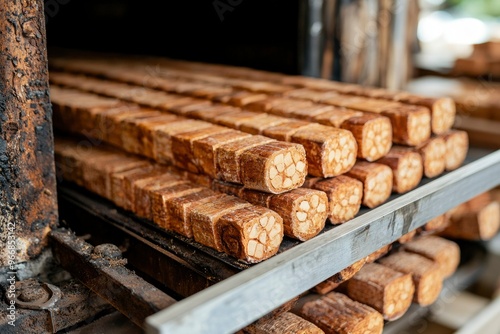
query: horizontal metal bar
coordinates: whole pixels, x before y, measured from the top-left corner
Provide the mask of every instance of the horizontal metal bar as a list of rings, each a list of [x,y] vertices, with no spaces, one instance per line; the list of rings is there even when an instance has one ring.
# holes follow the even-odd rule
[[[496,151],[426,184],[379,207],[369,211],[343,225],[332,229],[316,237],[210,287],[146,319],[146,329],[148,333],[232,333],[242,328],[282,304],[305,291],[356,261],[370,254],[383,246],[396,240],[403,235],[461,203],[500,184],[500,151]],[[471,150],[470,156],[478,156],[477,152]]]

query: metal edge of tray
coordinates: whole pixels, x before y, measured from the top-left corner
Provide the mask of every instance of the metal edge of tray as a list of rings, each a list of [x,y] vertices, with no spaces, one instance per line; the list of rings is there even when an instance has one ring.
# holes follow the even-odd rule
[[[465,201],[500,184],[500,150],[489,154],[366,213],[348,222],[290,249],[181,301],[170,307],[146,318],[146,333],[233,333],[246,326],[285,302],[302,293],[356,261],[370,254],[383,246],[396,240],[408,232],[421,226],[426,222]]]

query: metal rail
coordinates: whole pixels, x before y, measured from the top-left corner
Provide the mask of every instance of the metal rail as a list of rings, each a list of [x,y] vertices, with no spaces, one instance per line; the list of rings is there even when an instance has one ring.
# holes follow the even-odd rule
[[[473,161],[457,170],[431,181],[408,193],[398,197],[375,209],[369,211],[344,224],[290,249],[179,302],[174,305],[147,318],[146,323],[147,333],[233,333],[356,261],[370,254],[383,246],[396,240],[408,232],[421,226],[429,220],[465,201],[500,184],[500,150],[484,156],[483,150],[471,149],[469,159]]]

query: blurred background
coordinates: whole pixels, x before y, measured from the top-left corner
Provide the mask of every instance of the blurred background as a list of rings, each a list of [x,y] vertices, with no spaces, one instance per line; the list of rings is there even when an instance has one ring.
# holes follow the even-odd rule
[[[159,2],[148,0],[138,2],[130,0],[46,0],[45,5],[49,51],[57,47],[97,51],[166,56],[176,58],[245,66],[291,74],[302,74],[401,90],[411,78],[429,73],[443,75],[488,75],[484,64],[490,62],[497,77],[500,47],[474,47],[473,45],[500,39],[500,1],[496,0],[254,0],[163,1]],[[481,59],[482,65],[467,59]]]
[[[420,51],[415,58],[417,67],[439,70],[445,72],[451,69],[458,58],[466,58],[472,56],[475,44],[479,44],[500,40],[500,2],[492,0],[478,0],[474,1],[468,0],[421,0],[421,9],[417,34],[420,47]]]

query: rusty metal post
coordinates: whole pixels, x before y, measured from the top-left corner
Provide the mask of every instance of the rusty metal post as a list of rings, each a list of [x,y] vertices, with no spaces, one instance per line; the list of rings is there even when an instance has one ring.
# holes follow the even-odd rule
[[[43,0],[0,0],[0,240],[0,266],[11,266],[34,257],[39,254],[47,243],[49,231],[57,222],[56,188],[53,153],[52,114],[49,97],[45,26]]]

